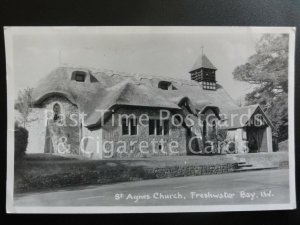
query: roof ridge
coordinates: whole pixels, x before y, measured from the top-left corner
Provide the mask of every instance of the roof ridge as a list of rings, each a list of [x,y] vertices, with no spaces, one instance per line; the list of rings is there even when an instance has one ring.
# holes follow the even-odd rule
[[[126,77],[132,77],[138,79],[138,80],[143,79],[149,79],[149,80],[153,79],[166,80],[168,81],[179,82],[192,83],[196,85],[197,85],[197,82],[192,80],[179,78],[174,78],[169,76],[149,74],[139,73],[135,73],[119,71],[111,69],[105,68],[86,67],[80,66],[59,66],[55,69],[63,68],[64,69],[74,69],[85,70],[89,71],[93,74],[94,73],[101,73],[101,72],[105,73],[109,76],[113,76],[116,75]]]
[[[257,107],[261,105],[258,103],[254,104],[253,104],[241,107],[239,108],[246,108],[253,107]]]

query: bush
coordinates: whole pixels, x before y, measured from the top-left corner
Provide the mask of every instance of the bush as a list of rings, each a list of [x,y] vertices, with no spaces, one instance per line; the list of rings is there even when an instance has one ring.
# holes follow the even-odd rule
[[[208,140],[213,142],[213,146],[212,147],[214,151],[214,153],[223,154],[224,154],[223,150],[226,146],[227,144],[226,140],[227,136],[227,132],[226,130],[218,129],[216,133],[214,132],[209,133],[208,136]]]
[[[28,143],[28,131],[23,127],[21,127],[17,124],[15,124],[15,130],[14,135],[15,133],[15,159],[18,160],[23,158],[25,154]]]
[[[137,163],[120,160],[114,161],[115,165],[110,161],[102,160],[96,161],[88,160],[84,161],[78,160],[61,162],[57,161],[50,161],[46,162],[40,161],[31,161],[25,160],[17,164],[18,165],[15,171],[15,180],[14,187],[15,193],[33,192],[43,190],[52,190],[56,188],[85,185],[108,184],[119,182],[135,181],[139,180],[156,179],[175,177],[195,176],[213,174],[217,174],[233,172],[235,167],[237,169],[237,163],[233,160],[225,160],[225,162],[220,162],[214,163],[215,159],[206,160],[198,164],[193,165],[189,163],[182,163],[182,158],[180,162],[173,165],[153,165],[153,160],[148,160],[144,166]]]

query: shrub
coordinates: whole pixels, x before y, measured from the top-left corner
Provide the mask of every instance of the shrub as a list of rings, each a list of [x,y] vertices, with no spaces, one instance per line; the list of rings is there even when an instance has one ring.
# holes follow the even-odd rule
[[[226,140],[227,136],[227,132],[226,130],[218,129],[216,133],[214,132],[208,133],[208,140],[210,140],[213,144],[213,146],[211,146],[214,151],[214,153],[223,154],[223,148],[228,144]]]
[[[235,153],[236,152],[236,148],[235,139],[233,137],[229,136],[227,131],[225,130],[221,130],[220,138],[222,138],[222,143],[221,150],[223,154],[231,153]]]
[[[15,139],[15,159],[17,160],[22,159],[25,154],[28,143],[28,132],[25,127],[20,127],[16,122],[15,127],[15,133],[14,131]]]

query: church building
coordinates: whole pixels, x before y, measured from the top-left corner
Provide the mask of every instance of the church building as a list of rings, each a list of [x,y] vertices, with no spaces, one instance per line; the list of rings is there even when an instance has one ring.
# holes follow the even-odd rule
[[[89,159],[122,158],[126,157],[133,158],[172,155],[223,154],[242,154],[273,151],[272,142],[272,136],[273,124],[258,104],[240,108],[217,81],[217,69],[205,54],[201,54],[190,71],[190,80],[121,73],[108,70],[100,70],[89,68],[57,67],[40,81],[33,93],[34,105],[30,116],[35,119],[26,127],[29,131],[29,143],[27,153],[45,153],[78,155]],[[216,141],[223,141],[222,148],[217,148]]]

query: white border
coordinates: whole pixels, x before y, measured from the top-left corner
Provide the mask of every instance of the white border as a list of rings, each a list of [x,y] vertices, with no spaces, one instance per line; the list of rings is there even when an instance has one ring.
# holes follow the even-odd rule
[[[289,66],[288,75],[288,120],[289,118],[288,124],[289,128],[288,133],[289,142],[288,144],[289,150],[288,148],[289,154],[289,166],[290,198],[290,204],[294,206],[295,209],[296,207],[296,203],[295,180],[295,136],[294,132],[295,128],[294,117],[294,110],[295,98],[294,100],[295,90],[294,86],[295,82],[294,80],[295,78],[295,73],[294,69],[295,65],[295,42],[296,28],[292,28],[289,33],[289,59],[288,68]]]
[[[4,27],[6,56],[7,80],[7,125],[8,129],[7,136],[7,180],[6,203],[6,208],[8,213],[97,213],[154,213],[177,212],[207,212],[228,211],[271,210],[296,209],[295,176],[295,159],[294,136],[294,79],[295,49],[295,39],[296,27],[176,27],[154,26],[146,27],[119,27],[115,27]],[[9,162],[14,162],[14,151],[10,151],[14,148],[14,101],[15,97],[14,78],[13,45],[13,36],[17,34],[24,34],[29,33],[33,35],[50,33],[49,31],[54,29],[59,32],[72,34],[88,32],[89,34],[118,33],[198,33],[209,34],[228,33],[232,34],[245,33],[289,33],[289,94],[288,106],[289,122],[289,174],[290,204],[271,204],[249,205],[236,205],[182,206],[150,206],[102,207],[15,207],[13,204],[13,186],[14,164]]]
[[[14,79],[14,74],[13,51],[13,45],[12,34],[10,31],[10,29],[4,28],[6,56],[6,65],[7,77],[6,75],[7,83],[7,165],[6,196],[6,206],[7,212],[14,212],[13,202],[14,178],[14,151],[9,151],[9,149],[14,149],[14,105],[15,93],[14,88],[15,84]]]

